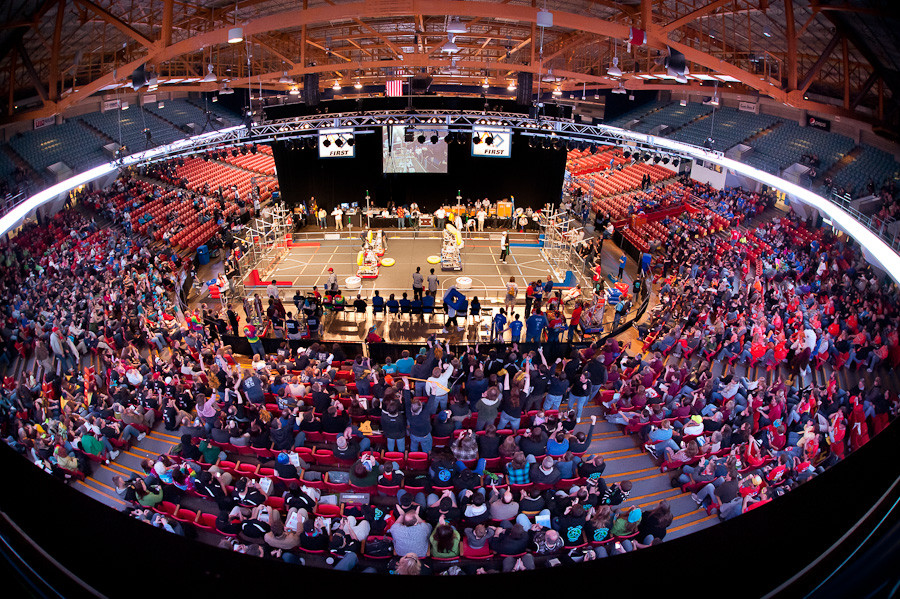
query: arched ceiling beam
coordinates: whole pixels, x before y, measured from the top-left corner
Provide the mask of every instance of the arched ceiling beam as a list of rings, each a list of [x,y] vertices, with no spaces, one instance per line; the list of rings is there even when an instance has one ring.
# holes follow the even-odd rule
[[[393,0],[387,3],[376,0],[361,1],[303,9],[298,8],[262,17],[241,23],[246,38],[274,31],[298,29],[308,26],[346,20],[394,17],[408,18],[417,15],[437,15],[479,19],[504,19],[532,25],[536,23],[539,7],[467,0]],[[56,103],[48,102],[43,108],[17,115],[17,119],[51,115],[74,105],[148,61],[165,62],[215,46],[226,46],[229,25],[165,46],[160,42],[151,43],[147,54],[98,78]],[[684,54],[686,59],[715,73],[726,75],[780,102],[788,102],[789,96],[785,91],[758,76],[683,43],[672,41],[659,25],[647,20],[648,47],[663,50],[668,46]],[[565,11],[553,11],[555,29],[579,30],[602,37],[625,39],[629,32],[629,25]],[[140,43],[149,40],[111,15],[111,25],[130,29],[129,35]],[[391,66],[429,66],[408,55],[403,61],[386,61]],[[556,71],[561,75],[584,81],[595,81],[599,79],[580,73]],[[320,65],[314,69],[302,66],[308,73],[320,68],[329,72],[340,65]],[[802,94],[791,94],[793,106],[803,106]],[[497,61],[489,63],[479,63],[480,68],[496,69]],[[538,73],[537,67],[516,65],[520,69]],[[97,6],[90,0],[74,0],[83,5]],[[383,64],[379,61],[365,64],[372,67]],[[807,103],[813,110],[823,105]],[[651,2],[644,0],[642,8],[647,9]]]

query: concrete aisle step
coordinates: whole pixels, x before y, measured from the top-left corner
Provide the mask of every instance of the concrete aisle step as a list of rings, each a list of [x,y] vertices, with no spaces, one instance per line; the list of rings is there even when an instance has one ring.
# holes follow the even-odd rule
[[[85,481],[76,481],[72,483],[73,486],[90,497],[114,509],[121,511],[126,506],[126,502],[117,496],[113,488],[96,480],[89,476]]]
[[[672,524],[667,530],[665,540],[668,541],[714,525],[718,523],[719,519],[717,514],[707,515],[705,510],[698,509],[693,512],[674,519]]]

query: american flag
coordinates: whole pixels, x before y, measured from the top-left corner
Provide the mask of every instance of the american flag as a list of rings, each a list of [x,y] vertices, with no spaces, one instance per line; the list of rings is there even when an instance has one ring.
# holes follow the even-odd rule
[[[403,95],[402,84],[403,86],[403,79],[398,79],[396,80],[388,80],[386,83],[386,96],[391,97],[399,97]]]

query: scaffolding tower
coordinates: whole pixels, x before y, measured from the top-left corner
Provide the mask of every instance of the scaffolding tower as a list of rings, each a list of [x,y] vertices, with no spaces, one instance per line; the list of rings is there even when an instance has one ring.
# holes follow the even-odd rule
[[[574,258],[577,253],[576,242],[580,240],[582,231],[571,213],[554,209],[541,211],[539,222],[543,236],[543,245],[541,249],[541,253],[553,272],[554,277],[559,281],[565,280],[567,270],[573,270]]]
[[[240,272],[243,277],[252,270],[256,269],[263,280],[267,280],[269,276],[276,266],[288,253],[290,236],[292,231],[291,215],[281,203],[267,205],[254,220],[243,229],[241,238],[242,244],[245,249],[240,261]]]

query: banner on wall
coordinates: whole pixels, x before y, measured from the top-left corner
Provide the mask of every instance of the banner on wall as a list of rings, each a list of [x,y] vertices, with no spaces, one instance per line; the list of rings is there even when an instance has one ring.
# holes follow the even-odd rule
[[[740,111],[750,112],[755,114],[759,114],[759,104],[754,102],[740,101],[738,107]]]
[[[113,100],[105,100],[102,105],[102,111],[104,112],[117,109],[120,107],[120,99],[115,99]]]
[[[142,99],[142,103],[143,105],[155,103],[157,102],[157,95],[155,94],[145,94]]]
[[[807,125],[811,127],[826,131],[826,132],[830,131],[831,122],[828,120],[815,117],[808,115],[807,120]]]
[[[47,117],[38,118],[34,119],[33,126],[35,130],[51,126],[55,123],[55,116],[51,116]]]

